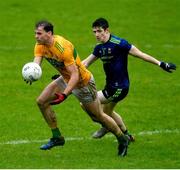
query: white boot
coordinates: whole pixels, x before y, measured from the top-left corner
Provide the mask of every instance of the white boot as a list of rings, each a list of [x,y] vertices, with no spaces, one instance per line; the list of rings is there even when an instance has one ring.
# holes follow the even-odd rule
[[[109,131],[110,130],[108,130],[104,127],[100,127],[102,128],[97,131],[93,133],[92,137],[95,138],[100,138],[107,134]]]

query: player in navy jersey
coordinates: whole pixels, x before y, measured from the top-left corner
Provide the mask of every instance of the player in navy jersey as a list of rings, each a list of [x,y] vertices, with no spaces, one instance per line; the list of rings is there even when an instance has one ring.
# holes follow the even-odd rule
[[[128,132],[126,127],[120,115],[114,111],[114,109],[118,102],[125,98],[128,93],[129,87],[129,79],[127,66],[128,64],[128,55],[134,56],[161,67],[164,71],[171,72],[176,69],[176,65],[171,63],[167,63],[156,59],[150,55],[143,52],[133,45],[128,43],[125,39],[120,38],[111,34],[109,30],[109,25],[107,20],[103,18],[99,18],[93,22],[92,27],[93,32],[97,40],[101,44],[96,45],[92,54],[89,55],[82,63],[87,67],[97,60],[97,59],[101,59],[105,73],[106,77],[106,84],[103,90],[98,91],[98,98],[100,99],[104,112],[112,117],[121,129],[123,133],[129,137],[131,141],[134,141],[134,137]],[[92,135],[95,138],[100,138],[104,136],[109,131],[104,127],[102,127]]]

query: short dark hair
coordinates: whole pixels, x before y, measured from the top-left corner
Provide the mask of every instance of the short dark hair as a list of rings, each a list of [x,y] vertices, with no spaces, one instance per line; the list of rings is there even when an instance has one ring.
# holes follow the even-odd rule
[[[53,35],[53,25],[49,22],[45,20],[40,20],[42,21],[38,21],[35,25],[36,30],[39,26],[43,26],[44,30],[47,32],[51,31]]]
[[[97,19],[93,22],[92,27],[102,27],[103,29],[107,29],[109,26],[108,21],[106,19],[102,18],[99,18]]]

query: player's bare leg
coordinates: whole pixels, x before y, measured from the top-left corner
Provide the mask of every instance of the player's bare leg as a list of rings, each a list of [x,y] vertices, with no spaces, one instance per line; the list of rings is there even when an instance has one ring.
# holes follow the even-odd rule
[[[103,104],[101,105],[104,113],[105,113],[113,118],[112,115],[111,110],[115,107],[116,103],[111,103],[113,104],[109,103],[106,103],[108,104]],[[93,134],[93,138],[100,138],[107,134],[109,131],[106,127],[102,126],[100,129]],[[113,119],[116,123],[118,125],[116,121],[116,119]],[[120,127],[121,131],[122,131],[122,130]]]
[[[129,138],[123,134],[123,133],[116,123],[111,117],[104,113],[101,107],[100,102],[97,98],[95,101],[88,103],[83,103],[83,107],[84,107],[88,114],[92,116],[93,114],[93,118],[94,118],[98,121],[105,127],[115,135],[117,139],[119,144],[118,149],[118,155],[123,156],[125,156],[127,154],[127,150],[129,142]]]
[[[49,104],[52,99],[56,97],[55,96],[54,94],[57,90],[58,92],[58,89],[56,84],[52,82],[51,84],[46,87],[37,99],[37,103],[40,110],[45,120],[50,128],[57,128],[57,122],[55,114],[51,107],[51,105]]]
[[[123,133],[129,136],[130,141],[135,141],[134,137],[128,132],[126,127],[121,116],[117,113],[114,110],[115,107],[117,103],[107,101],[107,100],[102,93],[102,91],[98,91],[98,98],[99,98],[102,105],[103,111],[105,113],[112,117],[117,124],[120,128]],[[95,138],[100,138],[107,134],[110,131],[107,128],[102,126],[101,128],[92,135],[94,139]]]
[[[56,116],[54,112],[51,107],[50,102],[57,97],[53,94],[55,94],[55,92],[59,92],[60,90],[56,83],[54,81],[46,87],[41,94],[37,99],[37,103],[40,110],[45,120],[50,128],[51,128],[53,137],[52,137],[48,143],[41,146],[40,149],[45,150],[50,149],[55,146],[64,145],[65,141],[63,136],[61,134],[57,125],[57,121]]]

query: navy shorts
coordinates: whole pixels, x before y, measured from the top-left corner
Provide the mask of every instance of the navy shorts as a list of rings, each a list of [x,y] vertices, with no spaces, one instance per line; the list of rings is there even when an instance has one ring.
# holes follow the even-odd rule
[[[128,93],[129,89],[130,88],[122,88],[124,89],[118,88],[108,87],[106,86],[102,91],[103,94],[109,101],[114,102],[116,103],[125,98]]]

